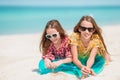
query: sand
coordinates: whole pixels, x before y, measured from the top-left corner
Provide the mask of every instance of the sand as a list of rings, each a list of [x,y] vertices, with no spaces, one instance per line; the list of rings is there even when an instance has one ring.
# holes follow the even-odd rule
[[[40,35],[41,37],[40,33],[36,33],[34,34],[23,34],[5,35],[0,35],[0,80],[51,80],[78,80],[78,78],[76,78],[76,76],[68,74],[62,72],[56,73],[51,73],[43,75],[41,75],[37,73],[38,69],[38,65],[39,61],[41,58],[41,54],[39,51],[39,47]],[[120,36],[119,38],[120,32],[120,25],[109,25],[111,26],[106,26],[102,27],[103,30],[103,34],[106,44],[111,55],[112,61],[109,65],[106,65],[103,71],[98,75],[94,77],[93,76],[85,79],[83,80],[120,80],[120,60],[120,51],[119,53],[120,47]]]

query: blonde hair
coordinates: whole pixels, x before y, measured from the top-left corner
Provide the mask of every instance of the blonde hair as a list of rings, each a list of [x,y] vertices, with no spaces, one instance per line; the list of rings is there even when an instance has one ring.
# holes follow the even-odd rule
[[[106,53],[108,53],[108,51],[105,44],[104,40],[101,33],[102,33],[102,29],[98,26],[93,18],[94,17],[88,16],[83,16],[74,28],[74,32],[79,33],[80,33],[79,30],[80,25],[82,21],[87,21],[92,23],[93,25],[94,30],[95,28],[95,32],[92,34],[98,34],[98,35],[100,38],[102,42],[105,49]],[[105,56],[104,52],[102,55],[105,57]]]

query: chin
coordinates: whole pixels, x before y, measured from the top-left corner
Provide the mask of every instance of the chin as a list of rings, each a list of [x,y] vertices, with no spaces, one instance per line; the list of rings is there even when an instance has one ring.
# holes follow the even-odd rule
[[[57,44],[58,42],[58,40],[53,41],[54,44]]]

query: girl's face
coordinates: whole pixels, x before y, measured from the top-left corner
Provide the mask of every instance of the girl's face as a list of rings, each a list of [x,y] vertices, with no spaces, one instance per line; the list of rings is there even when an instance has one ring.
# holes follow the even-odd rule
[[[46,37],[46,38],[50,40],[52,43],[57,44],[60,39],[60,35],[58,31],[56,29],[52,28],[48,28],[47,30],[46,28],[46,34],[47,32]]]
[[[86,21],[82,21],[80,25],[80,26],[79,30],[81,34],[81,38],[86,39],[84,40],[89,40],[94,32],[95,31],[93,27],[93,24],[90,22]]]

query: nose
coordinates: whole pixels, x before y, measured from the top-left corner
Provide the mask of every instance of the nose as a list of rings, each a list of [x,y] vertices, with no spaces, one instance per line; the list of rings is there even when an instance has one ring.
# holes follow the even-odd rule
[[[53,41],[56,39],[53,37],[51,37],[50,40]]]
[[[88,29],[86,29],[85,32],[89,33]]]
[[[51,37],[50,40],[53,40],[54,38],[55,37]]]

